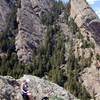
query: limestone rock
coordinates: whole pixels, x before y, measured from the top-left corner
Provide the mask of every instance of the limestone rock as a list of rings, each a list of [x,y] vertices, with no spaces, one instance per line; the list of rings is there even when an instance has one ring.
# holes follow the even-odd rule
[[[49,11],[50,11],[51,5],[51,4],[50,0],[21,0],[21,8],[18,9],[17,16],[17,20],[19,24],[18,27],[18,33],[16,37],[16,43],[15,41],[16,47],[16,49],[19,60],[25,63],[27,63],[31,62],[33,53],[34,50],[37,49],[41,42],[42,42],[44,34],[43,25],[41,23],[41,19],[40,21],[41,15],[41,14],[46,12]]]
[[[67,91],[55,84],[43,79],[41,79],[37,77],[29,75],[24,75],[23,77],[17,80],[14,79],[14,78],[6,76],[7,77],[0,76],[0,99],[5,100],[9,100],[7,99],[14,100],[22,100],[21,92],[20,88],[20,84],[21,84],[23,80],[30,79],[29,86],[29,88],[34,98],[35,96],[36,100],[40,100],[44,97],[48,97],[50,98],[55,97],[62,98],[64,100],[79,100],[77,99],[71,94]],[[56,100],[55,98],[54,100]]]

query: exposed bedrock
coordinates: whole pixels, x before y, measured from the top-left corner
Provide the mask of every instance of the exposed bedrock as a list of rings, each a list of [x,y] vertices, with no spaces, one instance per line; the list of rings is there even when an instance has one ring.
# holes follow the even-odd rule
[[[7,20],[8,16],[11,12],[12,10],[10,6],[10,0],[8,4],[7,0],[0,0],[0,32],[4,32],[6,30],[7,24]]]
[[[32,60],[33,51],[38,48],[38,47],[42,41],[43,39],[44,34],[43,25],[41,23],[41,19],[40,21],[41,15],[41,14],[46,12],[50,11],[51,5],[51,4],[50,0],[21,0],[21,8],[18,8],[17,18],[18,24],[19,22],[18,29],[18,33],[16,37],[16,49],[18,57],[20,61],[26,63],[30,63]]]
[[[43,79],[41,79],[37,77],[29,75],[24,75],[24,76],[17,80],[16,80],[13,78],[9,76],[0,76],[0,100],[23,100],[22,95],[21,96],[22,91],[21,88],[20,88],[23,81],[23,80],[27,80],[27,79],[31,81],[28,83],[29,87],[29,91],[30,91],[34,99],[35,97],[35,100],[42,100],[42,98],[47,97],[51,99],[49,100],[52,100],[55,96],[55,100],[57,97],[57,99],[66,100],[80,100],[76,98],[68,91],[67,91],[61,87],[53,83]],[[32,100],[34,100],[33,98]]]
[[[96,14],[86,1],[87,0],[71,0],[70,3],[70,15],[75,21],[80,29],[81,29],[85,28],[86,32],[87,30],[91,32],[89,33],[92,33],[94,38],[96,42],[100,45],[100,28],[99,30],[100,25],[100,21],[97,15]]]

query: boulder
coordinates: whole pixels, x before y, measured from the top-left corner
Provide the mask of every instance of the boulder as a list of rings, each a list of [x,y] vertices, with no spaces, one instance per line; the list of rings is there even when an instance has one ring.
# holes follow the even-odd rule
[[[42,100],[42,98],[49,98],[49,100],[58,100],[60,98],[62,100],[79,100],[77,99],[71,94],[67,91],[61,87],[53,83],[43,79],[41,79],[37,77],[29,75],[25,75],[19,79],[17,79],[17,80],[9,76],[4,76],[6,77],[0,76],[0,99],[3,100],[23,100],[21,93],[21,91],[20,87],[23,81],[27,79],[29,79],[30,80],[28,84],[29,86],[29,90],[31,91],[33,98],[37,98],[34,100]],[[56,99],[53,99],[54,98]]]

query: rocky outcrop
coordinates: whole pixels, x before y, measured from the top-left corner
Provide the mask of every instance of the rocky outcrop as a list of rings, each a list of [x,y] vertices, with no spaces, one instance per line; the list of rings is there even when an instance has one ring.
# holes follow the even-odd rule
[[[91,96],[97,100],[100,100],[100,78],[99,73],[100,73],[96,68],[94,63],[90,68],[86,68],[83,72],[82,77],[81,75],[82,83],[86,88],[87,90],[91,95]]]
[[[94,38],[99,45],[100,45],[100,20],[96,19],[92,21],[91,21],[88,26],[89,26],[90,29],[94,37]]]
[[[97,18],[97,16],[93,10],[91,8],[86,1],[87,0],[71,0],[70,3],[70,15],[75,21],[79,27],[81,27],[85,24],[87,24],[91,21]]]
[[[9,5],[10,1],[9,2],[8,4],[7,1],[8,0],[0,0],[0,32],[4,32],[6,30],[7,24],[7,20],[8,16],[11,12],[11,9]]]
[[[0,76],[0,99],[3,100],[23,100],[21,93],[20,86],[20,85],[23,81],[24,80],[28,79],[30,80],[29,84],[29,88],[32,94],[33,98],[37,98],[34,100],[40,100],[44,97],[48,97],[49,99],[50,100],[59,100],[57,99],[66,100],[79,100],[77,99],[67,91],[55,84],[43,79],[41,79],[37,77],[29,75],[24,75],[23,77],[17,80],[16,80],[13,78],[8,76],[2,77],[4,76]],[[56,99],[53,99],[54,98]]]
[[[91,94],[91,96],[97,100],[99,100],[100,98],[100,87],[99,89],[100,81],[98,79],[99,76],[98,75],[99,72],[98,71],[96,68],[96,64],[95,66],[96,60],[96,55],[97,53],[100,54],[100,28],[99,30],[100,25],[100,21],[96,14],[95,13],[86,1],[87,0],[71,0],[70,3],[70,16],[72,17],[79,28],[81,33],[83,36],[84,37],[83,40],[88,40],[88,42],[90,41],[94,44],[94,48],[84,48],[86,49],[81,48],[82,43],[83,42],[78,39],[78,41],[76,45],[78,44],[79,45],[74,48],[75,50],[75,54],[77,54],[81,55],[83,52],[84,50],[84,57],[87,58],[88,58],[91,52],[93,54],[93,56],[90,56],[92,60],[91,59],[91,63],[90,66],[85,66],[90,68],[85,68],[83,72],[81,74],[80,72],[81,79],[80,77],[82,84],[86,87],[87,91]],[[80,49],[79,50],[78,53],[76,48]]]
[[[67,41],[66,43],[65,41],[65,52],[64,57],[65,55],[65,59],[66,63],[68,60],[68,56],[69,52],[68,54],[69,49],[69,45],[70,46],[68,42],[68,39],[70,38],[71,40],[72,36],[72,33],[68,25],[67,23],[66,25],[66,20],[64,16],[65,14],[65,12],[62,12],[60,16],[59,14],[59,17],[57,21],[58,25],[59,25],[64,36],[64,40]]]
[[[16,37],[16,49],[19,60],[25,63],[27,63],[31,62],[33,53],[34,50],[37,49],[41,42],[42,42],[44,34],[43,25],[41,23],[41,16],[42,14],[47,12],[50,11],[52,4],[51,6],[51,1],[49,0],[21,0],[21,6],[22,7],[18,8],[17,16],[17,20],[19,24],[18,25],[18,33]]]
[[[99,21],[98,17],[93,10],[86,1],[87,0],[71,0],[70,3],[70,15],[75,21],[75,22],[81,30],[84,35],[83,29],[84,30],[85,27],[85,31],[92,33],[94,38],[96,42],[100,45],[100,35],[99,37],[100,30],[98,29],[100,26],[100,19]]]

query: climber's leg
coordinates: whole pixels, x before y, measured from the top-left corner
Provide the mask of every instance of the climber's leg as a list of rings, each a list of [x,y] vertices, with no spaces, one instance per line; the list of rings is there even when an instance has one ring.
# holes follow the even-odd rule
[[[23,98],[23,100],[30,100],[28,95],[26,94],[22,94]]]
[[[31,93],[26,94],[28,95],[29,99],[30,100],[34,100],[31,98],[33,98]]]

